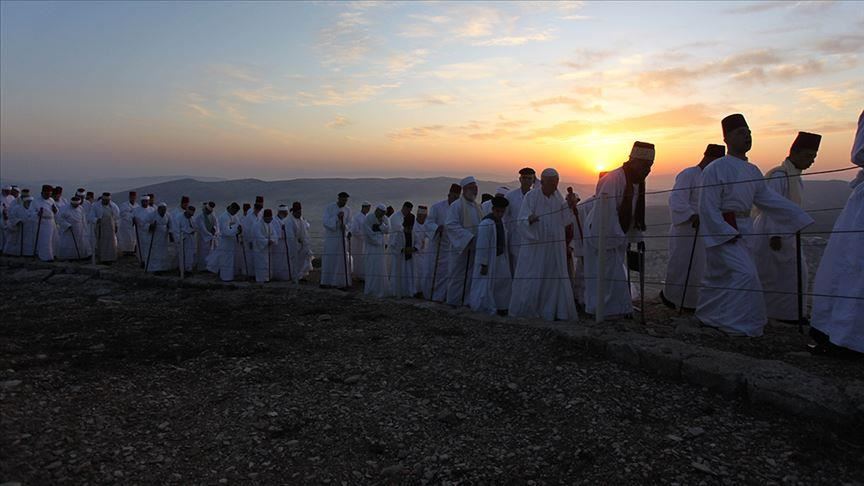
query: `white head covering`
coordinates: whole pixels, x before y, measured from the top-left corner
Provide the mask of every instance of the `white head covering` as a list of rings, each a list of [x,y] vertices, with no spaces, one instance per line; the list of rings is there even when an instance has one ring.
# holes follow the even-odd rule
[[[141,200],[144,201],[149,201],[150,199],[151,198],[147,195],[145,195],[141,197]]]
[[[160,203],[156,206],[159,207],[166,207],[167,209],[167,203],[163,202]]]
[[[386,211],[387,209],[387,207],[384,203],[380,203],[376,205],[376,209],[387,212]]]
[[[547,168],[543,170],[541,174],[541,178],[544,177],[560,177],[559,174],[556,169],[552,168]]]
[[[368,201],[363,201],[361,205],[361,207],[368,206],[372,207],[371,206],[371,203]]]
[[[506,186],[501,186],[496,189],[496,195],[500,194],[501,195],[505,195],[509,192],[509,188]]]
[[[427,207],[423,206],[419,206],[417,212],[418,215],[424,214],[428,214],[428,211]]]
[[[466,186],[470,184],[475,184],[477,183],[476,179],[472,176],[467,176],[460,181],[460,185],[464,188]]]
[[[282,204],[278,206],[278,211],[285,211],[287,212],[289,208],[288,207],[287,205],[283,204]]]

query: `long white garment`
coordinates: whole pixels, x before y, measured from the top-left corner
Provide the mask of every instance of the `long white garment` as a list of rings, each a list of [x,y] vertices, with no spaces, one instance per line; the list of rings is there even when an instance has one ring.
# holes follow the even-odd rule
[[[312,267],[313,254],[311,250],[309,233],[310,223],[302,217],[297,218],[292,215],[290,218],[294,226],[294,233],[298,243],[296,253],[292,253],[292,266],[296,258],[298,271],[297,280],[304,278],[312,271]]]
[[[7,234],[7,238],[5,245],[4,252],[10,255],[23,256],[32,256],[35,243],[35,239],[37,224],[37,215],[35,206],[31,203],[29,208],[25,207],[23,203],[13,204],[9,212],[9,218],[8,225],[10,230]]]
[[[760,281],[764,290],[764,297],[767,316],[774,319],[791,320],[798,319],[796,240],[793,231],[778,224],[768,215],[760,212],[754,219],[754,232],[758,234],[753,237],[755,260]],[[780,195],[798,205],[790,196],[790,184],[797,184],[803,196],[804,185],[801,177],[789,178],[787,172],[780,169],[771,170],[766,176],[766,185]],[[805,296],[808,292],[808,274],[806,262],[802,253],[802,290]],[[779,236],[781,240],[781,249],[777,251],[771,249],[769,245],[771,235]],[[806,296],[804,310],[806,317]]]
[[[701,281],[705,263],[705,248],[702,239],[696,237],[696,231],[688,220],[694,215],[699,215],[699,192],[702,185],[702,169],[697,166],[686,168],[676,176],[675,183],[669,197],[670,226],[669,231],[668,258],[665,283],[663,292],[665,297],[677,306],[681,306],[681,300],[687,278],[688,264],[690,268],[690,275],[687,285],[684,307],[694,309],[698,302],[698,287]],[[692,254],[692,265],[689,265]]]
[[[415,221],[414,230],[414,243],[417,248],[415,255],[415,287],[418,292],[422,292],[423,296],[428,299],[431,294],[431,288],[435,259],[436,244],[435,233],[438,226],[428,218],[423,224]]]
[[[446,302],[451,305],[467,305],[470,292],[471,276],[473,268],[475,239],[480,221],[482,217],[480,205],[475,201],[469,201],[462,196],[449,206],[445,224],[449,240],[448,273],[448,282]]]
[[[218,274],[221,280],[226,281],[231,281],[234,279],[236,266],[236,248],[238,245],[239,219],[236,215],[232,215],[226,210],[218,217],[218,232],[217,245],[210,255],[207,262],[207,267],[208,271]]]
[[[145,256],[145,269],[149,272],[157,272],[170,270],[173,268],[172,261],[172,256],[173,252],[170,252],[171,243],[169,235],[172,228],[171,227],[170,219],[168,215],[161,216],[158,211],[154,211],[149,214],[143,222],[145,228],[149,236],[148,243],[149,247]]]
[[[570,244],[573,257],[573,267],[572,284],[575,301],[584,307],[585,303],[585,242],[584,223],[590,211],[591,206],[589,201],[593,201],[594,195],[586,199],[585,203],[581,202],[577,205],[578,218],[574,230],[574,237]]]
[[[346,225],[351,221],[351,210],[347,205],[341,208],[335,202],[330,204],[325,208],[322,220],[325,231],[321,271],[321,285],[344,287],[351,285],[350,260],[350,244],[347,240],[348,229]],[[345,216],[340,220],[338,216],[340,212]]]
[[[10,236],[11,231],[11,227],[9,223],[11,210],[13,205],[16,204],[15,198],[10,195],[5,196],[0,196],[0,253],[5,253],[6,244],[7,240]]]
[[[35,247],[34,252],[41,261],[53,261],[54,257],[56,230],[55,219],[55,214],[56,206],[52,198],[43,199],[40,195],[36,195],[30,206],[35,208],[38,223],[36,237],[34,243]]]
[[[791,231],[798,231],[812,224],[813,220],[802,209],[768,188],[759,169],[748,161],[728,155],[714,161],[703,172],[703,186],[700,196],[700,233],[706,248],[706,266],[700,290],[696,316],[701,322],[733,334],[760,336],[767,321],[764,299],[752,251],[753,224],[749,214],[753,205]],[[723,219],[723,212],[736,212],[737,230]]]
[[[116,235],[117,227],[117,221],[119,218],[119,209],[115,203],[109,201],[108,205],[97,204],[92,207],[89,219],[96,244],[95,247],[97,253],[96,256],[100,262],[112,262],[117,260],[117,239]]]
[[[498,237],[495,220],[484,218],[479,225],[475,249],[476,253],[472,278],[472,282],[468,304],[474,311],[494,314],[499,310],[506,310],[510,304],[512,283],[509,260],[509,251],[506,244],[506,230],[501,254],[497,255],[497,245]],[[484,264],[487,268],[487,275],[481,275],[481,268]]]
[[[133,214],[135,209],[139,207],[138,203],[133,204],[128,201],[125,201],[119,205],[119,220],[117,234],[118,246],[118,250],[122,252],[127,253],[135,251],[136,241],[133,224]]]
[[[430,251],[434,252],[432,258],[432,282],[430,285],[430,291],[426,298],[438,302],[442,302],[446,300],[449,283],[449,263],[451,252],[450,242],[447,234],[446,221],[450,203],[446,199],[436,203],[431,206],[428,219],[440,229],[440,233],[432,238]]]
[[[291,254],[296,255],[298,242],[294,232],[294,225],[291,220],[292,218],[289,214],[284,220],[278,217],[274,217],[271,223],[272,232],[276,242],[271,248],[271,279],[282,281],[297,281],[297,265],[296,256],[292,259]]]
[[[197,247],[196,234],[196,230],[193,222],[193,218],[188,218],[182,215],[178,218],[172,220],[172,231],[174,238],[174,243],[178,249],[176,251],[178,256],[177,261],[178,269],[182,263],[185,272],[190,272],[194,270],[197,261],[196,252]]]
[[[379,297],[383,297],[389,294],[390,288],[386,265],[387,257],[385,246],[385,237],[390,231],[388,218],[384,215],[380,222],[376,217],[374,212],[370,211],[365,220],[363,231],[366,252],[365,259],[365,273],[364,294]],[[374,230],[373,225],[378,225],[378,231]]]
[[[155,212],[156,209],[150,206],[146,207],[146,208],[139,206],[133,211],[133,225],[136,229],[137,233],[136,249],[137,257],[142,264],[146,260],[147,254],[149,250],[150,234],[144,226],[144,221],[149,217],[150,213]]]
[[[416,254],[412,254],[406,260],[405,246],[406,248],[406,236],[404,232],[404,228],[401,223],[402,218],[399,218],[400,225],[390,227],[388,251],[388,257],[390,261],[388,274],[390,286],[389,295],[397,297],[413,297],[417,292],[415,276],[416,272]],[[411,248],[416,249],[416,245],[413,241],[413,228],[412,231],[412,243]]]
[[[860,300],[864,295],[864,235],[861,231],[864,227],[864,169],[861,169],[851,184],[853,191],[837,220],[824,252],[815,278],[813,304],[811,323],[812,327],[828,335],[830,341],[836,345],[864,353],[864,300]],[[859,118],[858,129],[851,157],[854,164],[864,167],[864,111]],[[856,297],[857,299],[834,297],[842,295]],[[842,231],[858,231],[846,233]]]
[[[523,193],[521,187],[509,191],[505,196],[509,203],[505,211],[503,219],[508,235],[508,248],[511,268],[511,272],[515,273],[515,269],[518,262],[519,249],[521,248],[522,237],[520,233],[517,229],[517,222],[523,200],[527,192]]]
[[[627,315],[633,312],[631,293],[627,280],[626,258],[627,244],[637,242],[642,239],[642,233],[631,226],[626,234],[621,227],[618,215],[618,209],[622,204],[627,182],[623,167],[608,172],[598,183],[595,198],[584,224],[585,240],[585,302],[586,312],[590,314],[596,313],[598,298],[597,291],[598,265],[601,207],[599,200],[602,194],[606,194],[606,211],[604,224],[606,229],[605,260],[603,279],[604,314],[608,316]],[[634,184],[631,213],[635,210],[638,198],[636,186]]]
[[[237,269],[248,277],[255,277],[255,262],[254,241],[256,237],[257,225],[261,218],[262,211],[261,210],[256,214],[252,208],[246,214],[240,218],[240,224],[242,228],[240,239],[243,246],[237,249],[237,257],[242,259]]]
[[[196,250],[196,269],[203,272],[207,267],[207,262],[211,252],[215,249],[218,239],[218,224],[216,216],[212,211],[207,215],[202,209],[202,212],[195,214],[192,219],[192,224],[195,230]]]
[[[364,280],[365,267],[364,263],[365,249],[365,241],[362,236],[363,232],[363,226],[365,221],[366,215],[361,212],[353,216],[349,229],[352,234],[350,241],[350,252],[353,262],[352,269],[354,276],[361,280]]]
[[[254,229],[253,252],[254,273],[256,282],[263,283],[271,280],[272,266],[272,254],[271,249],[276,243],[276,235],[271,224],[261,219],[255,223]]]
[[[70,204],[59,210],[57,221],[58,221],[59,240],[57,258],[64,260],[73,260],[85,258],[91,255],[89,247],[83,247],[84,241],[84,236],[86,229],[86,220],[83,209],[80,205],[76,207]]]
[[[543,194],[541,188],[537,187],[528,192],[523,199],[517,221],[517,229],[521,234],[521,242],[516,270],[513,277],[512,294],[509,306],[509,315],[519,317],[538,317],[548,320],[574,320],[578,318],[571,282],[567,267],[565,227],[576,222],[572,211],[558,190],[549,196]],[[539,216],[539,220],[530,225],[528,220],[531,215]]]

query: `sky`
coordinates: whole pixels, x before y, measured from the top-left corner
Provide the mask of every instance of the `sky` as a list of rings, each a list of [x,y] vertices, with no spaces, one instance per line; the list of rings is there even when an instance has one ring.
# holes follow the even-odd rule
[[[783,160],[798,129],[824,135],[816,170],[847,167],[856,122],[864,103],[864,9],[859,2],[283,2],[4,2],[0,3],[0,166],[3,178],[44,179],[44,175],[113,177],[182,174],[236,178],[477,176],[511,181],[521,166],[556,167],[566,180],[593,182],[598,171],[621,165],[635,139],[656,144],[655,174],[672,174],[699,161],[707,143],[723,143],[719,120],[728,113],[744,112],[755,137],[750,158],[765,171]]]

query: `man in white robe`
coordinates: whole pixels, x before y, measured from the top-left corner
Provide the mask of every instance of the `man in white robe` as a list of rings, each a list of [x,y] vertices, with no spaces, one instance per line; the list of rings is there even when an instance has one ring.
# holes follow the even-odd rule
[[[414,231],[415,217],[411,212],[413,208],[413,203],[405,202],[398,216],[391,218],[388,252],[390,261],[388,274],[390,285],[390,295],[396,297],[412,297],[417,293],[415,277],[416,253],[417,249],[414,240]]]
[[[802,316],[798,316],[798,288],[797,255],[800,249],[797,247],[795,233],[775,222],[771,217],[756,210],[754,220],[753,250],[765,301],[767,317],[789,323],[796,323],[806,318],[806,296],[803,301]],[[800,174],[814,164],[822,135],[800,132],[790,148],[788,156],[781,165],[770,170],[765,175],[766,185],[771,189],[800,207],[803,202],[804,184]],[[805,296],[808,291],[808,275],[806,262],[801,252],[802,292]]]
[[[177,246],[177,260],[178,268],[182,268],[185,274],[192,274],[195,268],[197,259],[196,254],[197,245],[196,236],[196,228],[194,223],[195,207],[187,203],[183,212],[183,214],[171,221],[174,241]]]
[[[291,260],[291,254],[296,253],[296,248],[298,243],[287,205],[280,205],[275,218],[271,221],[271,229],[276,241],[271,248],[271,280],[286,281],[297,282],[297,262]]]
[[[585,220],[585,304],[587,313],[596,315],[598,299],[603,299],[603,317],[619,317],[631,315],[633,310],[631,292],[629,287],[626,263],[628,245],[634,243],[643,246],[642,235],[646,228],[645,219],[645,181],[651,170],[655,156],[654,144],[636,141],[633,145],[629,159],[620,167],[605,174],[598,183],[592,209]],[[598,272],[600,250],[606,253],[602,277]],[[605,226],[605,246],[600,248],[600,218]],[[606,197],[606,214],[602,215],[601,197]],[[598,278],[602,278],[603,288],[598,296]]]
[[[313,269],[313,254],[311,250],[311,242],[309,234],[310,224],[306,219],[302,217],[302,206],[300,202],[295,201],[292,205],[291,210],[291,221],[294,226],[294,234],[297,240],[297,244],[296,251],[291,253],[292,259],[292,268],[297,268],[298,274],[296,278],[300,281],[305,281],[305,279]],[[297,262],[296,267],[293,266],[295,261]]]
[[[57,258],[63,260],[80,260],[90,256],[89,248],[83,246],[83,238],[86,228],[86,217],[81,206],[81,198],[76,195],[71,198],[71,203],[60,210],[57,217],[59,234],[59,240]]]
[[[515,268],[518,261],[518,255],[521,244],[521,235],[517,229],[517,222],[522,202],[525,196],[535,185],[537,181],[535,169],[529,167],[525,167],[519,170],[519,179],[520,187],[509,191],[505,196],[509,202],[504,218],[505,227],[508,232],[508,241],[511,272],[515,272]]]
[[[364,279],[365,266],[364,264],[365,248],[364,246],[365,242],[362,236],[363,227],[365,219],[371,208],[371,203],[365,200],[361,206],[361,211],[353,217],[349,228],[352,235],[350,252],[352,257],[352,269],[354,277],[361,281]]]
[[[168,251],[174,242],[171,220],[168,214],[167,207],[167,203],[159,203],[156,211],[149,213],[143,223],[149,235],[148,247],[145,257],[145,271],[153,273],[158,273],[168,271],[174,268],[172,256],[173,252]]]
[[[241,220],[241,224],[243,231],[240,238],[243,243],[243,247],[239,253],[245,260],[243,265],[244,273],[250,280],[254,280],[256,275],[255,270],[256,266],[255,259],[254,241],[256,237],[258,221],[260,221],[263,209],[263,196],[257,196],[251,211],[246,211],[244,216]]]
[[[111,199],[110,193],[104,192],[101,197],[99,203],[93,206],[89,219],[95,235],[95,244],[96,257],[100,263],[105,263],[109,264],[117,260],[117,240],[116,236],[117,224],[119,217],[119,208]]]
[[[432,252],[432,280],[427,298],[437,302],[446,302],[447,291],[449,284],[448,269],[451,251],[450,242],[447,234],[446,225],[447,214],[450,206],[460,197],[462,188],[459,184],[452,184],[449,190],[447,198],[431,205],[429,218],[430,222],[436,226],[436,232],[431,243],[430,251]]]
[[[179,206],[171,209],[169,212],[169,216],[175,229],[181,218],[183,218],[186,211],[190,203],[190,197],[183,195],[181,198]],[[176,238],[176,231],[175,236]]]
[[[63,192],[63,188],[60,186],[54,186],[52,189],[52,194],[51,196],[54,201],[58,209],[58,211],[69,204],[66,198],[62,196]]]
[[[347,192],[340,192],[337,197],[337,201],[325,207],[322,220],[325,231],[321,270],[321,279],[320,284],[322,288],[335,287],[345,289],[351,286],[350,245],[350,229],[346,226],[351,220],[351,211],[347,204],[349,196]]]
[[[435,262],[435,253],[436,249],[435,240],[435,236],[437,232],[437,225],[430,219],[428,219],[428,208],[422,205],[418,205],[417,215],[414,227],[414,240],[417,251],[415,254],[415,271],[416,289],[423,297],[428,299],[431,294],[431,288],[433,273]]]
[[[698,302],[698,294],[705,263],[705,249],[703,240],[697,237],[699,222],[699,196],[702,183],[702,172],[711,162],[725,155],[725,146],[709,143],[699,164],[685,169],[678,174],[668,200],[670,216],[667,269],[664,288],[660,293],[661,302],[673,309],[681,307],[684,296],[683,307],[687,309],[695,309]]]
[[[218,243],[210,255],[207,262],[207,268],[210,272],[218,274],[219,278],[223,281],[234,281],[236,266],[236,247],[240,244],[238,236],[242,231],[242,227],[240,226],[238,214],[240,210],[240,205],[233,201],[228,207],[219,217],[217,223],[217,239]]]
[[[467,304],[467,299],[470,294],[471,277],[475,255],[475,242],[478,226],[483,216],[481,207],[476,200],[478,191],[478,185],[474,176],[467,176],[460,182],[462,196],[449,206],[445,224],[450,245],[448,260],[448,272],[447,303],[452,306],[461,306]]]
[[[20,201],[10,207],[8,225],[10,230],[7,234],[4,251],[7,255],[22,256],[33,256],[33,252],[37,225],[37,213],[33,202],[34,198],[29,193],[28,188],[21,191]]]
[[[517,231],[521,232],[522,244],[519,248],[519,256],[513,280],[511,297],[509,305],[509,315],[517,317],[538,317],[547,320],[576,320],[578,316],[567,266],[565,228],[574,223],[575,196],[568,194],[566,200],[558,190],[559,174],[554,168],[547,168],[541,174],[541,185],[527,193],[521,202],[520,212],[516,221]]]
[[[271,279],[273,255],[271,249],[277,244],[277,236],[272,227],[273,217],[271,209],[265,209],[262,214],[262,218],[256,222],[254,227],[255,235],[253,240],[254,264],[254,269],[255,281],[259,283],[269,282]]]
[[[211,201],[206,203],[202,204],[202,211],[194,215],[192,219],[192,224],[195,230],[196,238],[196,261],[195,268],[199,271],[207,271],[207,262],[211,253],[215,248],[217,243],[219,230],[216,216],[214,213],[215,203]]]
[[[54,201],[51,196],[52,192],[52,186],[43,184],[41,194],[32,203],[35,208],[37,216],[37,229],[36,236],[34,240],[34,249],[32,254],[42,261],[53,261],[54,257],[56,230],[55,219],[58,209]]]
[[[6,241],[9,228],[9,213],[14,202],[15,202],[15,198],[11,194],[12,190],[12,186],[4,186],[2,189],[2,195],[0,195],[0,253],[3,253],[6,245]]]
[[[752,135],[742,114],[733,114],[723,119],[722,126],[728,155],[716,160],[703,171],[703,185],[700,196],[700,233],[706,248],[706,264],[699,294],[696,316],[703,324],[717,328],[731,335],[761,336],[767,319],[762,289],[752,251],[754,227],[750,215],[753,205],[791,232],[799,231],[813,223],[813,219],[792,202],[768,188],[758,167],[749,162],[746,156],[752,145]]]
[[[386,265],[387,257],[385,246],[385,236],[390,232],[389,220],[386,216],[386,205],[378,204],[373,212],[367,214],[363,230],[363,236],[365,240],[366,257],[364,262],[366,266],[365,271],[364,294],[379,297],[384,297],[388,295],[390,288]]]
[[[506,315],[510,303],[512,282],[510,269],[506,230],[502,220],[509,202],[504,195],[508,191],[504,191],[495,196],[491,201],[490,213],[485,216],[479,225],[475,249],[476,253],[474,264],[470,294],[468,301],[472,310],[489,314]]]
[[[133,216],[135,209],[139,207],[137,200],[137,193],[131,190],[128,194],[128,200],[119,205],[120,214],[117,234],[118,246],[118,250],[127,255],[133,254],[136,250],[136,240],[135,229],[133,225]]]
[[[862,168],[850,185],[853,191],[836,221],[828,243],[824,251],[815,279],[810,333],[817,344],[812,349],[815,354],[845,354],[864,353],[864,256],[864,161],[864,111],[861,112],[851,154],[852,163]]]
[[[135,230],[136,244],[136,255],[143,269],[149,248],[150,234],[144,225],[144,221],[148,218],[150,213],[154,212],[155,208],[150,205],[150,195],[146,195],[141,198],[141,204],[133,210],[132,221]]]

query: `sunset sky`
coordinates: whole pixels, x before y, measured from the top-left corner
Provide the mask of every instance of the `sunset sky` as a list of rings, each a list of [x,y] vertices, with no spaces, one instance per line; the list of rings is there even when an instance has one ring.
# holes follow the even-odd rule
[[[764,170],[783,160],[798,129],[825,135],[815,170],[847,166],[855,122],[864,105],[864,11],[860,2],[492,3],[442,2],[419,3],[347,2],[298,3],[4,2],[0,8],[0,150],[3,178],[40,179],[41,174],[123,176],[186,174],[237,178],[286,179],[299,177],[473,175],[508,180],[524,165],[557,167],[567,180],[587,181],[624,160],[634,139],[657,144],[656,173],[668,175],[698,161],[706,143],[722,143],[719,118],[739,110],[747,116],[755,136],[751,159]]]

